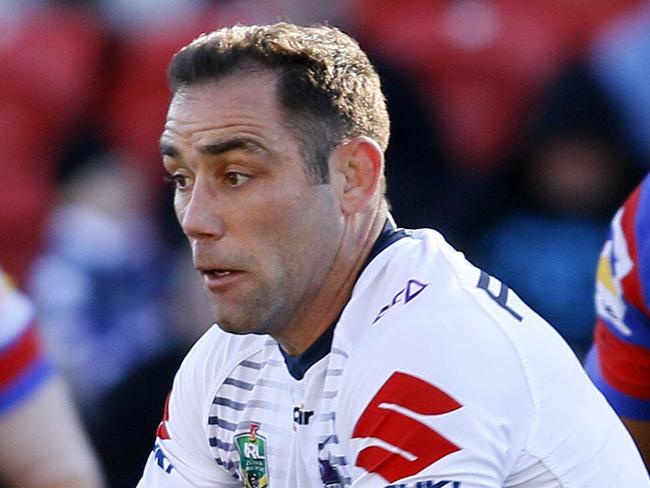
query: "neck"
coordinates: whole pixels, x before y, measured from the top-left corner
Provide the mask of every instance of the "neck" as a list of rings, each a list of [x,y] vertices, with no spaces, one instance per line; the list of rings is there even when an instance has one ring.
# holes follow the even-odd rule
[[[384,225],[387,215],[386,206],[379,206],[370,214],[355,214],[346,218],[340,246],[329,273],[323,281],[316,296],[300,309],[283,329],[284,333],[276,334],[275,338],[286,352],[291,355],[298,355],[307,350],[332,324],[339,316],[349,299],[359,274],[375,243]]]

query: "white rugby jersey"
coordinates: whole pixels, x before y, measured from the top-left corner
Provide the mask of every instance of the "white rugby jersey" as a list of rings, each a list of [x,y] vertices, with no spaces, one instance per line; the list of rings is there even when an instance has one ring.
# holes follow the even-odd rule
[[[268,336],[232,336],[214,325],[192,349],[177,373],[154,447],[138,487],[357,488],[383,487],[402,488],[590,487],[650,487],[649,477],[627,432],[599,392],[587,378],[574,354],[556,332],[504,285],[472,265],[432,230],[396,231],[387,228],[376,246],[380,247],[360,275],[350,299],[335,325],[300,358],[285,357],[277,343]]]

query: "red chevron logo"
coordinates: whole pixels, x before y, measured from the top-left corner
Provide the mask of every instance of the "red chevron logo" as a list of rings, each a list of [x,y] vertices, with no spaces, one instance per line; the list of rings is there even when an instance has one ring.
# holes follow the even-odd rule
[[[388,409],[385,405],[396,405],[423,415],[438,415],[454,411],[462,407],[456,400],[440,389],[414,376],[395,371],[375,395],[358,420],[353,432],[352,438],[376,438],[411,454],[411,459],[378,446],[370,446],[360,450],[355,464],[369,472],[378,474],[390,483],[416,474],[440,459],[454,452],[459,451],[459,447],[428,426],[394,410]]]

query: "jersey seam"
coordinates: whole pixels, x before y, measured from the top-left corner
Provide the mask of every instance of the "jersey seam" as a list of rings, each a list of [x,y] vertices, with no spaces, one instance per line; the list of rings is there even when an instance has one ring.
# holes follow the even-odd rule
[[[464,293],[469,296],[472,301],[478,305],[495,325],[514,352],[520,363],[520,370],[522,371],[534,411],[533,419],[530,424],[524,445],[524,451],[530,454],[531,438],[535,432],[539,429],[541,401],[536,393],[533,383],[532,375],[529,370],[527,361],[521,354],[519,349],[508,334],[503,329],[502,325],[499,320],[488,307],[486,307],[478,297],[472,291],[474,287],[463,276],[460,272],[452,259],[445,250],[439,247],[441,255],[453,271],[454,274]],[[480,271],[476,266],[472,265],[474,269]]]

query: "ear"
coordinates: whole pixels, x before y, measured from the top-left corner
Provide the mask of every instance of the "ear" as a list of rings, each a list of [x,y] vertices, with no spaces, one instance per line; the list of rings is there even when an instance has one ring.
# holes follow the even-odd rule
[[[341,208],[344,214],[351,215],[363,210],[378,191],[379,183],[383,170],[384,165],[383,152],[377,142],[367,136],[358,136],[338,146],[332,153],[330,157],[330,173],[338,195]]]

